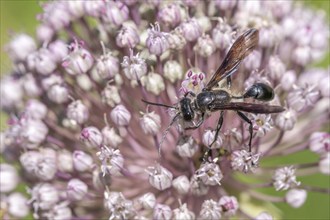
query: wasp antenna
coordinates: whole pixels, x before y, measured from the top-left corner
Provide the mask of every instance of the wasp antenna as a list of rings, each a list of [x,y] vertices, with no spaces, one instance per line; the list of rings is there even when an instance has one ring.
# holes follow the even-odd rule
[[[177,109],[175,108],[177,107],[167,105],[165,104],[151,102],[141,99],[141,101],[147,104],[152,105],[164,107]]]
[[[177,119],[179,117],[180,113],[177,113],[173,118],[169,125],[164,132],[164,133],[161,140],[159,144],[159,150],[158,148],[159,157],[161,157],[161,148],[162,144],[164,141],[171,127]]]

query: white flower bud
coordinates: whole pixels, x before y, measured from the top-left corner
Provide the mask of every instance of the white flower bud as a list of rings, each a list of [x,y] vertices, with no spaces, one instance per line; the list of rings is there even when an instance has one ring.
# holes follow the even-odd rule
[[[169,48],[168,35],[166,32],[162,32],[160,31],[160,27],[158,23],[156,23],[150,30],[149,28],[148,37],[146,41],[146,44],[151,54],[156,54],[154,55],[159,56],[161,55]]]
[[[49,42],[51,41],[54,34],[54,32],[55,30],[48,25],[44,24],[40,24],[36,29],[36,35],[37,39],[41,42]]]
[[[6,45],[5,48],[11,59],[12,60],[15,62],[16,61],[24,61],[25,59],[28,55],[36,50],[37,46],[33,39],[29,36],[25,34],[20,34],[15,36],[14,36],[9,44]]]
[[[57,40],[49,44],[49,50],[52,54],[52,57],[57,61],[55,62],[60,62],[67,56],[69,51],[67,46],[66,43],[61,40]]]
[[[198,151],[199,147],[198,145],[193,138],[194,137],[188,136],[181,136],[176,146],[176,150],[178,154],[182,157],[190,157],[194,156],[194,154]]]
[[[11,216],[18,218],[22,218],[26,217],[29,213],[30,212],[30,208],[28,204],[28,199],[20,193],[16,192],[11,194],[10,194],[6,200],[6,201],[8,205],[8,212],[9,212]]]
[[[125,107],[126,106],[120,105],[118,105],[111,111],[110,116],[113,122],[119,126],[127,126],[129,123],[131,118],[131,114],[130,113]]]
[[[139,54],[133,55],[133,51],[131,49],[130,53],[130,57],[126,56],[123,57],[123,61],[121,64],[122,67],[125,75],[128,79],[133,80],[138,80],[147,73],[147,66],[145,60],[139,57]]]
[[[197,21],[199,25],[202,29],[202,32],[205,33],[211,30],[212,26],[212,24],[210,18],[207,16],[201,16],[197,18]]]
[[[117,133],[114,128],[112,128],[108,126],[107,126],[103,128],[101,132],[102,132],[103,138],[103,143],[108,146],[115,148],[117,148],[119,144],[121,144],[123,142],[123,138],[118,134]]]
[[[190,220],[194,220],[195,218],[195,214],[187,208],[187,204],[186,203],[181,205],[180,206],[180,207],[176,209],[173,210],[173,219],[179,219]]]
[[[98,128],[91,126],[89,127],[85,127],[81,132],[80,138],[84,143],[87,147],[92,148],[96,148],[101,147],[102,141],[103,141],[103,137],[101,133]]]
[[[167,3],[162,5],[158,12],[158,17],[161,22],[168,26],[174,27],[176,25],[182,20],[180,9],[180,7],[177,3],[173,2],[175,3]]]
[[[322,155],[325,153],[330,152],[330,133],[324,132],[315,132],[313,133],[312,133],[309,139],[309,148],[311,151],[319,154]]]
[[[286,193],[285,198],[286,202],[292,207],[294,208],[298,208],[302,206],[305,202],[307,197],[307,193],[306,190],[300,189],[291,189]]]
[[[208,130],[205,131],[203,135],[203,139],[202,140],[204,145],[212,149],[217,149],[221,147],[222,143],[222,139],[220,135],[219,134],[216,140],[213,144],[211,147],[211,145],[215,138],[215,135],[216,131],[213,131],[208,129]]]
[[[155,208],[154,207],[153,215],[153,219],[159,219],[166,220],[170,220],[172,216],[172,211],[170,207],[166,205],[161,204],[157,204]]]
[[[83,46],[76,41],[70,45],[70,52],[68,56],[63,59],[62,65],[65,69],[70,75],[74,75],[83,74],[87,72],[92,66],[94,61],[92,56],[90,52],[83,48],[81,47]]]
[[[293,70],[288,70],[290,71],[286,71],[283,75],[280,80],[281,80],[280,84],[283,90],[288,91],[290,91],[292,89],[292,85],[296,82],[297,76],[296,72]]]
[[[284,131],[287,130],[292,130],[297,120],[297,116],[295,111],[293,109],[289,109],[285,111],[281,113],[280,113],[276,116],[275,123],[275,125],[279,128]]]
[[[283,76],[286,71],[286,68],[284,64],[279,58],[280,57],[275,56],[271,56],[269,59],[268,67],[269,75],[271,78],[276,80],[280,80],[282,76]]]
[[[141,80],[142,85],[146,88],[146,90],[156,95],[158,95],[163,91],[165,90],[165,84],[163,78],[159,74],[151,72],[150,71],[147,75],[142,77]]]
[[[148,134],[155,135],[158,133],[161,126],[161,120],[159,114],[158,116],[155,112],[151,112],[149,113],[144,113],[142,117],[141,119],[140,117],[140,125],[145,134]]]
[[[206,185],[221,185],[220,182],[223,177],[223,175],[218,165],[214,163],[210,163],[206,162],[207,163],[203,163],[197,171],[196,169],[195,176],[198,178]]]
[[[58,204],[52,207],[52,209],[48,211],[45,215],[47,218],[48,219],[61,220],[68,219],[72,219],[73,214],[72,213],[71,209],[67,206],[70,204],[66,201],[63,202]]]
[[[44,75],[48,75],[52,73],[57,68],[57,64],[52,52],[45,48],[41,48],[38,52],[35,62],[35,69],[39,74]]]
[[[170,187],[171,187],[172,180],[173,176],[171,172],[165,168],[158,164],[157,163],[156,167],[149,167],[149,169],[147,171],[149,175],[149,183],[154,187],[159,190],[164,190]]]
[[[121,47],[134,48],[140,41],[138,33],[136,27],[132,25],[126,25],[124,24],[116,37],[116,42],[117,46]]]
[[[200,37],[202,33],[202,29],[195,18],[193,18],[187,20],[182,23],[181,24],[179,27],[180,30],[187,41],[194,41],[198,39],[198,37]]]
[[[233,41],[233,37],[234,33],[232,30],[231,26],[222,20],[219,21],[219,22],[212,31],[212,38],[217,48],[224,50],[229,48]],[[249,56],[246,58],[247,59]]]
[[[289,93],[287,97],[287,102],[289,106],[298,112],[302,111],[308,107],[314,105],[318,100],[320,96],[320,94],[315,85],[312,85],[306,84],[300,87],[293,85],[293,88]]]
[[[81,100],[77,100],[72,102],[71,102],[67,108],[67,114],[66,112],[68,119],[70,119],[75,121],[79,124],[82,124],[86,122],[88,120],[89,116],[89,112],[88,107],[83,104]]]
[[[47,106],[43,103],[36,99],[30,99],[27,103],[25,107],[25,111],[24,112],[30,117],[37,120],[41,120],[45,118],[47,114]]]
[[[259,68],[261,64],[261,53],[259,51],[255,50],[253,50],[250,55],[247,56],[243,62],[244,63],[244,67],[248,69],[248,70],[252,70],[259,69]]]
[[[106,80],[108,79],[112,79],[115,75],[119,73],[119,63],[118,58],[115,57],[110,54],[112,53],[107,53],[103,52],[105,53],[98,59],[97,58],[96,64],[94,69],[97,74],[100,81]]]
[[[9,109],[13,107],[19,106],[22,102],[23,95],[23,91],[21,81],[9,76],[5,77],[0,80],[0,90],[1,98],[0,107],[5,109],[7,108]]]
[[[73,154],[73,165],[76,170],[80,172],[82,172],[89,171],[92,167],[93,163],[93,159],[90,155],[85,153],[82,151],[74,151]]]
[[[186,40],[182,34],[178,29],[173,30],[175,31],[170,32],[169,36],[168,34],[168,39],[169,45],[172,50],[182,50],[186,44],[187,43]]]
[[[106,2],[105,8],[102,8],[104,12],[105,13],[101,13],[102,19],[106,22],[113,24],[116,26],[119,26],[125,22],[129,17],[129,10],[127,6],[122,2],[118,2],[108,1],[110,2]]]
[[[150,193],[147,193],[142,196],[138,199],[138,203],[142,205],[141,206],[145,209],[148,209],[149,210],[154,208],[156,204],[156,198],[154,194],[149,192]]]
[[[36,185],[35,185],[31,191],[30,192],[32,198],[30,199],[35,202],[34,207],[43,210],[48,210],[52,208],[59,200],[60,199],[58,190],[52,185],[48,183],[40,183]]]
[[[172,83],[176,82],[177,80],[181,80],[183,76],[183,71],[181,66],[177,61],[173,60],[168,60],[164,65],[164,77],[167,79]]]
[[[67,88],[63,85],[55,84],[48,89],[47,94],[47,95],[49,99],[57,104],[61,104],[67,101],[69,97],[69,92]]]
[[[327,152],[325,156],[324,154],[319,162],[319,169],[321,173],[328,175],[330,175],[330,152],[328,152],[328,154]]]
[[[206,200],[203,202],[199,216],[199,218],[204,219],[221,219],[221,208],[219,204],[214,201],[215,200],[209,199],[211,200]]]
[[[30,119],[22,126],[22,131],[20,135],[21,140],[20,138],[21,143],[20,143],[22,147],[26,147],[28,149],[36,149],[45,139],[48,133],[48,127],[40,120],[36,120]]]
[[[219,205],[221,206],[223,214],[227,216],[231,216],[235,215],[239,207],[238,201],[237,201],[236,197],[232,196],[222,196],[219,201]]]
[[[72,172],[73,170],[73,162],[72,153],[66,150],[62,150],[58,152],[57,161],[57,165],[59,170],[63,172]]]
[[[189,192],[190,188],[190,183],[188,177],[184,175],[180,176],[176,178],[172,181],[173,188],[175,188],[178,193],[183,194],[187,194]]]
[[[267,212],[263,212],[261,213],[255,217],[255,220],[273,220],[273,217],[269,214]]]
[[[0,182],[0,192],[3,193],[7,193],[15,189],[19,182],[19,177],[16,170],[13,166],[9,164],[1,163],[0,166],[0,177],[1,175]]]
[[[118,88],[115,86],[110,85],[108,84],[104,89],[101,94],[101,98],[103,103],[105,103],[110,106],[113,107],[121,102],[121,99]]]
[[[66,191],[68,199],[69,199],[73,201],[79,201],[83,199],[87,193],[88,191],[88,187],[85,183],[78,179],[72,179],[68,182]]]
[[[42,90],[39,85],[38,85],[36,80],[31,73],[27,73],[23,78],[22,82],[22,86],[26,95],[30,97],[36,97],[41,95],[42,91]]]
[[[201,56],[206,58],[207,57],[208,57],[215,52],[216,48],[216,46],[212,39],[211,39],[209,35],[206,34],[198,38],[198,40],[196,44],[193,49],[194,49],[195,52]]]

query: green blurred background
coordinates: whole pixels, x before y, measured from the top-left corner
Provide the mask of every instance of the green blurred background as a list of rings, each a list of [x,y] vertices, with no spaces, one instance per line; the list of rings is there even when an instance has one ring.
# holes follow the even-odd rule
[[[36,15],[41,12],[40,3],[42,1],[28,0],[0,0],[1,8],[0,12],[1,62],[1,76],[11,69],[11,64],[7,56],[3,50],[4,45],[10,40],[10,33],[25,32],[31,35],[34,35],[36,25],[37,25]],[[285,204],[265,204],[266,208],[271,211],[274,215],[278,216],[282,215],[282,219],[330,219],[330,212],[329,208],[330,202],[329,194],[309,193],[307,202],[300,209],[294,209]],[[302,161],[305,163],[318,161],[318,157],[310,152],[301,152],[292,156],[279,159],[272,161],[266,161],[263,163],[268,165],[283,164],[292,164],[292,160],[298,163]],[[300,181],[308,185],[314,185],[329,188],[330,182],[330,176],[327,176],[318,174],[310,176],[299,178]],[[328,0],[316,1],[311,0],[307,1],[299,1],[313,8],[325,10],[327,13],[327,18],[329,23],[330,4]],[[323,61],[314,65],[326,67],[329,65],[329,54]],[[1,113],[0,120],[0,130],[3,130],[5,125],[5,116]],[[255,210],[259,204],[255,204],[251,201],[251,206],[247,207]]]

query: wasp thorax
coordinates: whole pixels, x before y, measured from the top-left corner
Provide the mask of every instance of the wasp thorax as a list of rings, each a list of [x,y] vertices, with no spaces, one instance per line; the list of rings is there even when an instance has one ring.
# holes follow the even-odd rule
[[[183,119],[186,121],[191,121],[194,117],[194,112],[191,105],[191,99],[187,98],[182,98],[184,99],[180,100],[180,106],[181,112],[183,116]]]

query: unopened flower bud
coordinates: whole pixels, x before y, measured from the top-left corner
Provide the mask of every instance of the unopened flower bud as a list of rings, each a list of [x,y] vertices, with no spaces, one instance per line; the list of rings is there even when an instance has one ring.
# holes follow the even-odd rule
[[[60,104],[64,103],[68,100],[69,96],[69,92],[66,86],[57,84],[55,84],[48,89],[47,94],[48,98],[52,101],[58,104]]]
[[[311,151],[319,154],[322,155],[325,153],[326,153],[330,152],[330,133],[324,132],[316,132],[312,133],[309,139],[309,147]]]
[[[220,205],[216,202],[214,200],[210,199],[211,200],[205,200],[202,205],[199,216],[199,218],[204,219],[221,219],[221,209]]]
[[[294,208],[298,208],[302,206],[305,202],[307,197],[307,192],[305,190],[301,189],[291,189],[286,193],[285,198],[286,202],[292,207]]]
[[[198,54],[203,57],[208,57],[213,53],[215,52],[216,48],[215,44],[212,39],[211,39],[209,35],[204,35],[200,37],[199,36],[197,43],[194,47],[194,51]]]
[[[21,134],[20,135],[21,146],[26,148],[29,149],[35,149],[45,140],[48,133],[48,127],[40,120],[29,119],[24,125],[23,125]]]
[[[163,78],[159,74],[151,72],[150,71],[147,75],[142,77],[141,80],[142,85],[146,88],[146,90],[156,95],[158,95],[163,91],[165,90],[165,84]]]
[[[8,45],[7,44],[5,48],[10,57],[13,61],[24,61],[29,54],[35,51],[37,47],[36,44],[33,39],[29,36],[25,34],[21,34],[14,36],[10,43]]]
[[[285,111],[281,113],[280,113],[276,116],[275,123],[275,125],[279,128],[284,131],[287,130],[292,130],[297,120],[297,116],[295,111],[293,109],[289,109]]]
[[[45,48],[41,48],[38,52],[35,63],[35,69],[39,74],[44,75],[48,75],[52,73],[57,68],[57,64],[54,56],[52,52]]]
[[[107,126],[103,128],[101,132],[102,132],[103,138],[103,143],[108,146],[115,148],[117,148],[119,144],[121,144],[123,142],[123,138],[118,134],[117,133],[114,128],[112,128],[108,126]]]
[[[30,97],[36,97],[41,95],[42,91],[42,90],[39,85],[38,85],[36,80],[33,76],[32,74],[28,73],[24,76],[22,83],[22,86],[26,95]]]
[[[180,206],[180,207],[176,209],[173,210],[173,219],[177,219],[194,220],[195,218],[195,214],[187,208],[187,204],[186,203],[181,205]]]
[[[28,204],[28,199],[20,193],[16,192],[11,194],[10,194],[6,200],[6,201],[8,204],[8,211],[12,217],[20,218],[20,219],[25,217],[29,214],[30,210],[30,208]],[[5,177],[0,177],[3,178]]]
[[[298,112],[302,111],[308,107],[314,105],[319,98],[319,91],[316,90],[315,86],[307,84],[305,86],[299,87],[294,85],[293,88],[287,97],[287,101],[289,106]]]
[[[168,60],[164,65],[164,77],[170,81],[172,83],[176,82],[177,80],[181,80],[183,76],[183,71],[181,65],[176,61],[172,60]]]
[[[25,111],[24,111],[28,116],[29,117],[37,120],[41,120],[45,118],[47,113],[47,106],[43,103],[36,99],[30,99],[27,103],[25,107]]]
[[[121,98],[117,87],[108,84],[104,89],[101,94],[101,98],[103,103],[105,103],[110,106],[113,107],[121,102]]]
[[[15,168],[9,164],[1,163],[0,166],[0,177],[1,175],[0,182],[0,192],[3,193],[7,193],[15,189],[17,185],[19,182],[19,177]]]
[[[172,211],[170,207],[166,205],[161,204],[157,204],[155,208],[154,207],[153,215],[153,219],[157,219],[170,220],[172,216]]]
[[[111,111],[110,116],[113,122],[119,126],[127,126],[129,123],[131,119],[131,115],[129,111],[127,110],[125,106],[121,105],[118,105]]]
[[[67,56],[69,51],[66,43],[60,40],[53,41],[55,42],[50,43],[48,47],[50,52],[52,53],[52,56],[55,61],[59,63],[60,62]]]
[[[73,154],[73,165],[75,169],[76,170],[80,172],[84,172],[90,170],[92,167],[93,163],[93,159],[90,155],[85,153],[82,151],[74,151]]]
[[[195,176],[201,180],[205,185],[221,185],[221,183],[220,182],[223,177],[223,175],[218,165],[214,163],[210,163],[206,162],[201,165],[199,169],[195,171]]]
[[[59,170],[63,172],[72,172],[73,170],[73,160],[72,153],[66,150],[61,150],[63,151],[59,151],[57,157],[57,165]]]
[[[178,154],[182,157],[191,157],[197,152],[199,148],[198,145],[193,138],[194,137],[188,136],[182,136],[178,141],[177,145],[176,146],[176,150]]]
[[[190,187],[190,183],[188,177],[184,175],[180,176],[176,178],[172,181],[173,188],[175,188],[178,193],[183,194],[187,194],[189,191]]]
[[[66,71],[67,72],[71,75],[75,75],[82,74],[86,73],[92,66],[94,61],[92,56],[90,52],[83,48],[81,44],[76,40],[76,41],[71,44],[69,50],[70,50],[69,55],[64,58],[62,64],[62,65]]]
[[[159,114],[158,116],[155,112],[152,112],[148,113],[144,113],[141,119],[140,120],[140,125],[145,134],[147,134],[156,135],[158,132],[161,126],[161,120]]]
[[[132,25],[123,25],[121,29],[116,37],[116,42],[117,46],[121,47],[134,48],[140,42],[139,35],[136,29],[137,28]]]
[[[184,37],[187,41],[194,41],[196,40],[200,37],[202,33],[202,29],[195,18],[191,18],[182,23],[181,24],[179,27]]]
[[[252,51],[250,55],[249,54],[243,62],[244,63],[244,67],[248,69],[249,70],[254,70],[259,68],[261,64],[261,53],[259,51],[256,50]]]
[[[79,124],[83,124],[84,123],[88,120],[89,116],[89,112],[88,107],[83,104],[81,100],[77,100],[72,102],[71,102],[67,108],[67,115],[68,119],[73,120]]]
[[[279,25],[273,24],[266,27],[261,28],[259,31],[259,45],[263,47],[272,47],[278,43],[282,37],[281,33],[282,33]]]
[[[276,170],[274,175],[273,176],[273,184],[276,190],[277,191],[282,190],[286,190],[296,186],[300,186],[300,182],[296,181],[295,169],[292,167],[284,167]]]
[[[78,179],[72,179],[68,182],[66,191],[68,199],[69,199],[73,201],[79,201],[83,199],[86,195],[88,190],[88,186],[85,183]]]
[[[173,176],[171,172],[158,164],[154,167],[149,167],[149,169],[147,171],[149,175],[149,183],[154,187],[159,190],[164,190],[170,187],[171,187],[172,181]]]
[[[312,51],[312,49],[308,46],[300,46],[295,49],[294,50],[292,54],[292,60],[296,63],[302,66],[306,66],[308,64],[312,61],[312,55],[311,57]]]
[[[217,48],[218,48],[222,50],[226,49],[232,44],[233,40],[233,32],[231,26],[222,20],[220,20],[216,27],[212,30],[212,38]]]
[[[291,91],[289,90],[292,89],[292,85],[296,82],[296,77],[297,79],[296,75],[297,75],[295,71],[293,70],[288,70],[290,71],[286,71],[281,78],[281,82],[280,84],[283,90],[287,91]]]
[[[36,29],[36,35],[37,39],[41,42],[50,42],[54,35],[54,31],[55,32],[53,28],[52,28],[48,25],[44,24],[40,24]]]
[[[5,77],[0,80],[0,90],[1,98],[0,107],[5,109],[7,108],[9,109],[13,107],[17,106],[21,103],[22,103],[23,94],[23,90],[21,86],[21,82],[18,80],[12,77]]]
[[[98,128],[91,126],[89,127],[85,127],[81,132],[80,139],[84,142],[87,147],[92,148],[97,148],[101,146],[103,139],[103,137],[101,133]]]
[[[203,135],[203,139],[202,140],[204,145],[212,149],[216,149],[220,148],[223,142],[221,137],[219,134],[216,140],[215,139],[215,135],[216,131],[213,131],[208,129],[208,130],[205,131]],[[213,142],[214,140],[216,141],[214,143]],[[212,142],[213,144],[213,145],[211,147]]]
[[[225,1],[221,0],[219,1],[215,1],[215,5],[221,10],[227,11],[225,10],[231,10],[237,5],[237,1],[236,0],[230,1]]]
[[[237,201],[236,197],[232,196],[222,196],[219,201],[219,205],[221,206],[223,214],[227,216],[231,216],[235,215],[239,207],[238,201]]]
[[[48,219],[72,219],[72,217],[73,215],[70,207],[68,207],[69,203],[68,201],[66,201],[59,203],[52,207],[52,209],[47,212],[46,215]]]
[[[148,210],[153,209],[156,204],[156,198],[154,194],[149,192],[150,193],[147,193],[142,196],[138,199],[139,205],[140,203],[143,208]]]
[[[169,33],[168,38],[169,45],[171,49],[175,50],[179,50],[183,49],[187,42],[186,41],[186,40],[182,34],[178,29],[175,29],[175,30]]]
[[[319,162],[319,168],[320,172],[326,175],[330,175],[330,152],[327,153],[321,157],[320,161]]]

